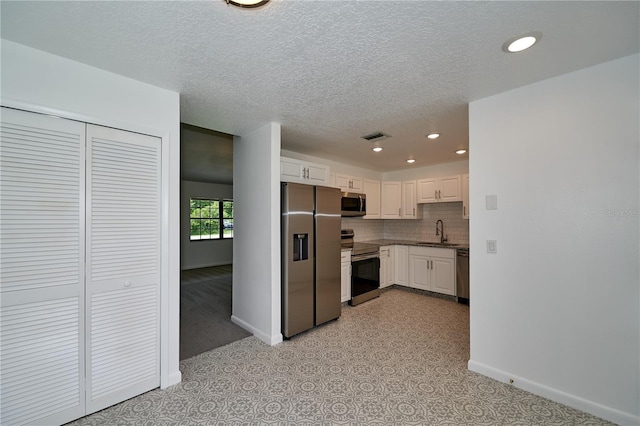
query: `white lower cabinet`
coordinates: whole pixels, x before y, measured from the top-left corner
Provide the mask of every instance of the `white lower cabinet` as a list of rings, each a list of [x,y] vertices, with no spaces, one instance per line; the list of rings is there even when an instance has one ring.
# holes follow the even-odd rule
[[[409,286],[409,273],[408,275],[409,267],[409,246],[404,246],[398,245],[394,247],[394,283],[400,285]]]
[[[384,288],[394,284],[395,265],[394,262],[394,246],[384,246],[380,248],[380,288]]]
[[[455,250],[429,247],[415,247],[411,246],[409,250],[409,287],[431,291],[454,296],[456,287],[455,276]]]
[[[348,302],[351,298],[351,250],[341,251],[341,302]]]

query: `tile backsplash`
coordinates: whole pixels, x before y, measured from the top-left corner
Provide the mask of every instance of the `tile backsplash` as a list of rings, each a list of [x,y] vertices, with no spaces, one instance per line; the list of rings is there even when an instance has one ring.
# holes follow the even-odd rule
[[[342,228],[353,228],[355,234],[354,241],[363,241],[381,239],[390,239],[414,241],[425,241],[434,242],[439,241],[440,237],[435,235],[436,221],[440,218],[444,223],[444,232],[450,243],[469,244],[469,220],[462,219],[462,202],[447,202],[444,203],[419,204],[418,208],[422,208],[422,219],[412,220],[365,220],[361,218],[342,218]]]

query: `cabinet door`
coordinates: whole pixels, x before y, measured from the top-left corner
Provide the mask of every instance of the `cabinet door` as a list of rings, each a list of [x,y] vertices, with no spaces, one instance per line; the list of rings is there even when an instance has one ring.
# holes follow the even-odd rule
[[[335,186],[336,186],[346,192],[350,191],[351,190],[350,185],[350,177],[345,175],[337,174],[335,176]]]
[[[431,269],[430,290],[432,291],[449,295],[455,295],[455,269],[454,260],[450,259],[433,257],[431,260]]]
[[[363,180],[360,178],[355,177],[351,177],[351,191],[356,192],[358,192],[362,193],[364,189],[363,186]]]
[[[2,108],[0,128],[0,184],[2,191],[0,206],[0,277],[0,370],[1,396],[0,425],[33,423],[40,424],[62,424],[85,415],[84,362],[84,226],[85,124],[38,114]]]
[[[438,196],[440,202],[445,202],[462,201],[462,184],[460,175],[456,175],[454,176],[446,177],[440,179]]]
[[[88,414],[157,387],[160,383],[159,325],[161,212],[160,193],[160,140],[154,137],[87,124],[87,187],[86,210],[87,223],[86,272],[86,325],[88,332],[86,355],[87,368],[86,387],[87,394],[86,409]]]
[[[393,274],[394,270],[393,257],[391,254],[393,251],[393,246],[385,246],[380,248],[380,287],[383,288],[389,286],[393,283]]]
[[[416,219],[418,215],[417,209],[416,198],[416,181],[406,181],[402,183],[402,212],[401,217],[407,219]]]
[[[402,197],[402,182],[382,182],[382,191],[381,214],[382,219],[398,219],[401,217]]]
[[[380,181],[364,180],[363,185],[364,194],[366,195],[366,216],[363,217],[363,219],[381,219],[381,213],[380,211],[381,207],[381,185]]]
[[[437,194],[438,186],[437,179],[424,179],[417,182],[417,203],[431,203],[438,202]]]
[[[430,261],[428,257],[409,254],[409,287],[425,290],[430,290]]]
[[[346,252],[342,252],[341,255],[341,302],[347,302],[351,297],[351,270],[350,251]]]
[[[281,165],[280,177],[281,181],[291,182],[300,182],[302,179],[302,164],[294,160],[290,159],[281,158],[280,167]]]
[[[306,173],[307,179],[309,184],[320,185],[325,185],[329,183],[329,172],[328,167],[323,166],[319,165],[307,164],[306,167]]]
[[[387,286],[394,284],[395,268],[395,251],[393,246],[388,246],[388,255],[386,273],[386,280]]]
[[[395,284],[407,286],[409,285],[409,271],[408,246],[394,246],[395,263],[394,280]]]
[[[462,191],[463,211],[463,219],[469,219],[469,174],[464,174],[462,177]]]

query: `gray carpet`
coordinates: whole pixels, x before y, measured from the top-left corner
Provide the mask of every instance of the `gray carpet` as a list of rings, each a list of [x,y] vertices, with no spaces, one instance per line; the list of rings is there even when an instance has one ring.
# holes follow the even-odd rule
[[[354,307],[345,307],[339,319],[274,346],[268,346],[252,336],[180,362],[183,382],[168,389],[152,391],[77,421],[74,425],[197,425],[254,425],[267,424],[290,425],[371,425],[597,425],[609,423],[592,416],[469,371],[466,366],[469,355],[469,307],[450,301],[392,287],[378,298]]]
[[[228,272],[219,274],[214,279],[210,276],[216,276],[209,271],[194,271],[186,275],[181,286],[180,341],[180,359],[183,360],[213,349],[247,337],[252,334],[231,322],[231,294],[232,286],[230,267]],[[199,275],[200,279],[193,278]]]

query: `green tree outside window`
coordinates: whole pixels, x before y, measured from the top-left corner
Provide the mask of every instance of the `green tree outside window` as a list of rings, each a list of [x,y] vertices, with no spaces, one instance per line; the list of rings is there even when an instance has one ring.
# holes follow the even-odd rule
[[[224,239],[233,238],[233,200],[204,199],[190,198],[190,240],[195,241],[201,240]]]

